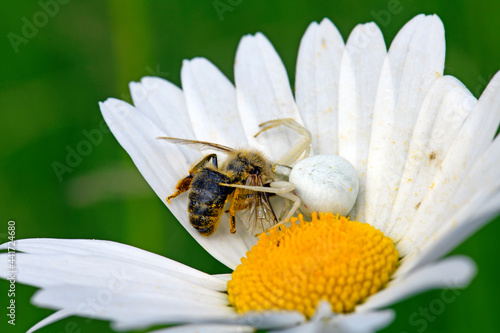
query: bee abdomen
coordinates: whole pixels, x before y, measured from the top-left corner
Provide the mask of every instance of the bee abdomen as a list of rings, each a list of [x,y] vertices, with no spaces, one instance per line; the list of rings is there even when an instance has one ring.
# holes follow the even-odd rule
[[[203,169],[196,175],[191,184],[191,189],[188,196],[189,200],[188,209],[190,221],[194,228],[204,236],[210,236],[216,229],[223,211],[224,205],[231,188],[219,185],[222,183],[229,183],[229,177],[217,171],[209,169]]]

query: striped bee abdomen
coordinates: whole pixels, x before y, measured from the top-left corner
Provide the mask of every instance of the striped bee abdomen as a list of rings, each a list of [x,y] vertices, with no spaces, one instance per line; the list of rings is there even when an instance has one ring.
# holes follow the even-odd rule
[[[208,168],[204,168],[195,176],[191,184],[191,188],[188,196],[189,200],[188,206],[188,210],[190,221],[195,229],[205,236],[211,235],[216,229],[220,220],[225,202],[229,193],[235,189],[220,185],[220,183],[230,183],[229,177],[215,170]]]

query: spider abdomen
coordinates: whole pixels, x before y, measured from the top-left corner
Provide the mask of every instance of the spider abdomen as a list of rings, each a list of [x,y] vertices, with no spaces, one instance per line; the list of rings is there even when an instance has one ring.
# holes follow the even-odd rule
[[[295,193],[301,198],[302,202],[301,211],[309,216],[313,212],[329,212],[346,216],[351,210],[357,198],[359,186],[359,182],[357,173],[352,164],[343,158],[337,155],[317,155],[299,161],[293,168],[289,177],[289,181],[295,184]]]

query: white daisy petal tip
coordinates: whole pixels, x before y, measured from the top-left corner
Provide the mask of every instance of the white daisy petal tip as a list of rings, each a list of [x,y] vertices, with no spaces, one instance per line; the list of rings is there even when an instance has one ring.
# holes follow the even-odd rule
[[[340,314],[332,313],[330,304],[325,301],[318,303],[315,315],[307,322],[299,326],[283,330],[284,333],[321,332],[357,333],[372,333],[387,326],[393,321],[396,316],[394,310],[390,309],[370,312],[357,312],[346,314]]]
[[[262,33],[260,32],[257,32],[253,33],[249,33],[241,37],[240,42],[239,41],[237,52],[236,52],[238,55],[238,50],[240,47],[245,48],[249,47],[250,45],[254,46],[254,44],[253,43],[266,42],[270,44],[270,42],[266,36]]]
[[[277,329],[281,328],[286,327],[296,326],[306,322],[304,315],[298,312],[290,311],[251,311],[241,315],[240,320],[239,318],[238,323],[242,325],[247,325],[258,328],[263,329]]]
[[[370,333],[375,332],[386,327],[394,320],[396,316],[395,311],[390,309],[366,313],[355,313],[348,315],[342,316],[336,320],[339,322],[331,326],[336,328],[339,332],[360,333]]]
[[[322,30],[326,32],[328,32],[336,38],[339,38],[343,43],[343,38],[335,24],[328,18],[325,17],[320,21],[319,26],[320,30]]]
[[[329,25],[330,27],[334,27],[336,28],[335,24],[327,17],[324,17],[320,22],[319,24],[322,25]]]
[[[234,325],[212,324],[194,324],[192,325],[184,325],[173,327],[157,330],[152,331],[149,333],[194,333],[192,332],[201,333],[247,333],[255,332],[254,328],[250,326]]]
[[[64,319],[71,316],[72,316],[76,314],[72,311],[68,310],[60,310],[45,318],[33,326],[29,329],[28,329],[26,333],[32,333],[40,329],[53,323]]]
[[[329,302],[322,300],[324,301],[320,301],[316,308],[316,310],[312,318],[311,317],[311,321],[319,321],[332,315],[332,313],[331,306]]]
[[[352,32],[350,34],[348,38],[347,49],[346,47],[347,52],[352,53],[358,51],[363,48],[369,46],[370,40],[379,40],[385,43],[382,32],[378,26],[375,22],[366,22],[368,23],[360,24],[356,25]]]
[[[239,117],[238,110],[235,87],[218,68],[205,58],[195,58],[188,61],[184,61],[181,71],[181,76],[183,89],[186,100],[187,109],[194,132],[197,140],[212,142],[232,147],[237,143],[238,147],[248,146],[246,138],[244,134],[243,123]]]

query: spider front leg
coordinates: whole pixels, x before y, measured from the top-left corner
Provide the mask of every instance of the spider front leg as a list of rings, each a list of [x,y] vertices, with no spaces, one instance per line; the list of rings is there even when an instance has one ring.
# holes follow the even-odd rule
[[[278,181],[270,184],[270,186],[276,189],[285,190],[285,192],[281,193],[275,193],[282,197],[291,201],[292,202],[292,206],[286,215],[285,218],[281,219],[284,211],[289,207],[289,204],[286,205],[280,216],[281,221],[273,227],[273,228],[281,225],[288,221],[295,213],[299,209],[301,204],[301,200],[298,196],[294,194],[293,190],[296,186],[292,183],[283,181]],[[288,189],[293,188],[290,190]]]
[[[286,165],[290,165],[294,163],[303,153],[304,155],[304,159],[308,157],[310,153],[312,138],[311,134],[305,127],[301,125],[292,118],[283,118],[265,122],[260,124],[261,130],[254,136],[256,137],[262,133],[268,130],[282,125],[287,127],[299,133],[302,137],[298,142],[280,157],[276,164]]]

